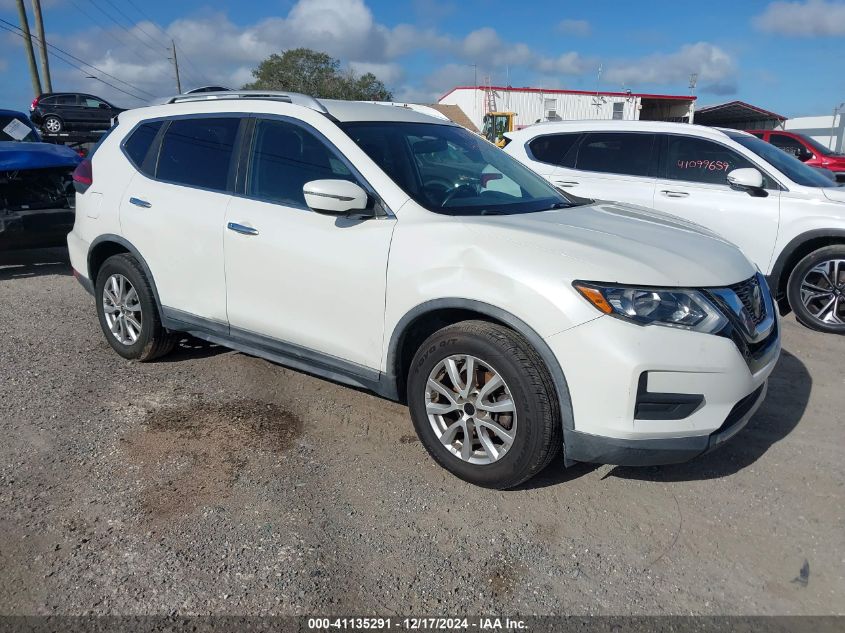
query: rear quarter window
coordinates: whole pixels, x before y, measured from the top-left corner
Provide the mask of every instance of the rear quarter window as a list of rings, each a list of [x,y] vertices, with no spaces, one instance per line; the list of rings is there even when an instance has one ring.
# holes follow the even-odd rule
[[[123,150],[135,167],[141,170],[148,152],[163,123],[162,121],[156,121],[154,122],[144,123],[131,132],[123,143]]]
[[[574,166],[574,153],[573,148],[581,135],[578,133],[570,133],[568,134],[552,134],[540,136],[533,139],[528,143],[528,148],[532,156],[538,161],[554,165],[563,166]]]

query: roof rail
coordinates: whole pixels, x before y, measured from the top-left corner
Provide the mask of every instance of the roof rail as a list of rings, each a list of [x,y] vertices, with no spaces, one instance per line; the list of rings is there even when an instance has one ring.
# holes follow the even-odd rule
[[[220,100],[253,99],[280,101],[309,108],[323,114],[328,114],[328,110],[316,98],[303,94],[292,92],[249,90],[233,90],[228,91],[182,94],[167,98],[163,104]]]

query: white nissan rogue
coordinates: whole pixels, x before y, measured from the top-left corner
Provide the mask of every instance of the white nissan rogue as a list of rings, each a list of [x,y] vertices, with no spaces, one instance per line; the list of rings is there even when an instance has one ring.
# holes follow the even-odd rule
[[[150,360],[169,352],[181,332],[407,403],[419,437],[434,459],[457,476],[484,487],[509,488],[535,475],[563,449],[564,460],[633,465],[678,463],[713,449],[739,431],[761,403],[780,348],[778,319],[765,279],[736,247],[691,223],[621,204],[595,203],[564,194],[500,150],[458,126],[399,107],[315,99],[296,94],[229,92],[176,97],[168,104],[128,111],[74,175],[77,190],[76,223],[68,239],[72,266],[80,282],[94,295],[100,324],[109,344],[126,359]]]

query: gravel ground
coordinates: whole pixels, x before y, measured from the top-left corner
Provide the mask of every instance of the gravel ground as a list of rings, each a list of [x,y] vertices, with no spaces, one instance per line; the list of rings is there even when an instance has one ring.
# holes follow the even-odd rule
[[[845,339],[809,332],[787,317],[784,323],[784,354],[773,376],[767,401],[746,429],[722,450],[681,466],[644,469],[581,465],[566,470],[559,461],[522,489],[505,492],[477,489],[452,477],[428,459],[402,406],[238,353],[190,340],[163,361],[143,365],[121,359],[107,345],[97,323],[92,300],[70,275],[62,250],[9,253],[0,260],[0,611],[9,614],[305,614],[344,613],[367,614],[829,614],[845,612],[844,430],[845,384],[842,363]]]

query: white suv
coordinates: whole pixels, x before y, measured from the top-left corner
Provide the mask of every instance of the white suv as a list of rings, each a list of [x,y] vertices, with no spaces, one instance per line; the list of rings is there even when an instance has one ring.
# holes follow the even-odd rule
[[[110,345],[123,357],[148,361],[171,350],[179,331],[407,403],[420,439],[438,462],[460,477],[485,487],[513,487],[537,473],[563,448],[566,464],[583,461],[636,465],[681,462],[709,450],[736,434],[760,404],[780,347],[777,316],[765,280],[737,248],[706,231],[673,218],[617,204],[585,204],[564,195],[499,149],[454,124],[398,107],[316,99],[293,94],[232,92],[174,98],[170,104],[128,111],[74,177],[78,190],[75,228],[68,238],[72,268],[94,297],[101,327]]]
[[[582,121],[545,123],[508,134],[507,152],[566,191],[589,198],[623,201],[670,213],[706,227],[737,244],[764,273],[784,314],[792,309],[801,323],[821,331],[845,334],[845,188],[774,146],[745,132],[677,123],[637,121]]]

